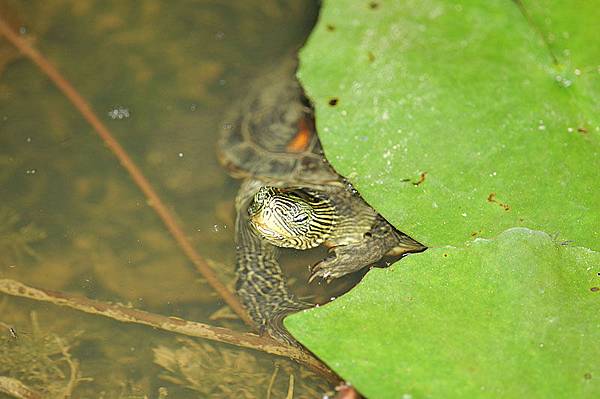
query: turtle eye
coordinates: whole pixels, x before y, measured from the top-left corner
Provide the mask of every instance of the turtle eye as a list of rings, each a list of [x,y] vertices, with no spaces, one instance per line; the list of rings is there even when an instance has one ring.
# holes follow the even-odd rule
[[[258,203],[262,203],[267,200],[267,199],[270,195],[270,188],[266,186],[263,186],[259,188],[259,190],[255,193],[254,197],[254,201]]]
[[[266,197],[265,193],[259,191],[259,192],[255,194],[254,198],[254,202],[256,203],[260,203],[264,202],[264,201]]]
[[[262,202],[259,202],[255,199],[248,208],[247,211],[250,216],[252,216],[256,214],[260,211],[263,206]]]
[[[294,222],[298,223],[302,223],[306,221],[308,218],[308,214],[304,212],[297,214],[294,218]]]

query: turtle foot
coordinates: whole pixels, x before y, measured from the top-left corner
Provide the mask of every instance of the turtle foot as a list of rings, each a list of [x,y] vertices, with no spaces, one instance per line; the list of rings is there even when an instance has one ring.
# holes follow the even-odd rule
[[[328,283],[338,278],[359,270],[366,266],[370,265],[375,259],[371,259],[373,256],[357,256],[356,246],[338,246],[330,249],[329,256],[325,259],[315,264],[311,269],[311,273],[308,281],[311,282],[320,277]]]

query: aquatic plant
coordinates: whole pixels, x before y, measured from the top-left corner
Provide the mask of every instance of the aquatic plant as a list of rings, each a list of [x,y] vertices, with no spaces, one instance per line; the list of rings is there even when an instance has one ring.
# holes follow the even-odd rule
[[[47,237],[45,231],[39,228],[32,222],[31,223],[23,222],[21,216],[14,210],[4,206],[0,206],[0,265],[10,266],[23,262],[28,257],[38,260],[41,259],[32,246]]]

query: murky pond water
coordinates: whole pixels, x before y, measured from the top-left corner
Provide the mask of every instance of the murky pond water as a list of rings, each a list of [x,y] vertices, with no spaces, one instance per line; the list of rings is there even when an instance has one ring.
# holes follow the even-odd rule
[[[12,27],[50,59],[85,98],[139,166],[177,217],[198,252],[211,262],[222,280],[231,284],[234,277],[233,200],[239,185],[217,163],[215,145],[223,115],[230,104],[245,93],[247,83],[270,63],[299,48],[316,20],[317,3],[309,1],[147,1],[133,2],[86,0],[1,1],[0,14]],[[152,312],[247,331],[199,276],[122,167],[81,116],[40,70],[5,41],[0,39],[0,278],[17,280],[36,287],[73,293],[104,301],[116,302]],[[16,378],[57,398],[71,388],[73,397],[105,398],[148,397],[265,397],[286,398],[293,374],[294,398],[318,397],[331,388],[323,379],[283,358],[199,340],[182,339],[176,335],[133,324],[125,324],[53,305],[0,294],[0,375]],[[322,303],[345,288],[346,280],[327,287],[306,285],[307,267],[323,254],[316,251],[307,254],[291,251],[281,259],[297,295]]]

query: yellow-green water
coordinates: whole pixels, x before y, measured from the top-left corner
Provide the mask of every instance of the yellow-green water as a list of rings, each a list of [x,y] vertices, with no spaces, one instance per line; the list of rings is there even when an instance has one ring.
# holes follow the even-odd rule
[[[221,278],[231,284],[234,274],[233,199],[240,183],[228,177],[215,157],[215,144],[223,115],[229,104],[244,95],[246,84],[268,64],[301,46],[317,16],[317,4],[309,1],[138,1],[74,0],[16,1],[0,0],[0,14],[54,63],[87,100],[139,166],[174,213],[200,254],[214,263]],[[32,286],[84,295],[91,298],[122,303],[149,311],[246,331],[244,324],[234,318],[227,318],[221,301],[201,279],[121,166],[75,109],[37,68],[0,38],[0,278],[16,279]],[[182,342],[176,335],[137,325],[129,325],[52,305],[0,295],[0,361],[0,376],[14,376],[59,398],[69,379],[70,367],[60,349],[68,348],[73,360],[78,362],[82,380],[77,383],[72,397],[85,398],[167,397],[172,398],[217,397],[267,397],[271,378],[276,372],[270,398],[284,398],[288,392],[290,375],[294,374],[294,398],[318,397],[331,388],[323,380],[285,359],[198,340]],[[322,303],[344,286],[307,286],[307,267],[320,255],[292,252],[281,258],[297,294]],[[19,337],[15,338],[6,326],[13,326]]]

